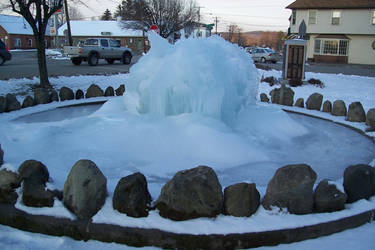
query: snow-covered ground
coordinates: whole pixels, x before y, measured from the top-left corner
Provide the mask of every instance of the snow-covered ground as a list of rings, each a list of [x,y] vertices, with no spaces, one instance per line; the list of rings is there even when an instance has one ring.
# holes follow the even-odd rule
[[[233,45],[214,37],[206,40],[189,39],[173,46],[151,36],[153,49],[130,69],[130,73],[107,76],[83,76],[50,78],[55,90],[65,86],[85,90],[92,82],[105,89],[108,85],[115,88],[124,83],[127,88],[126,96],[111,98],[104,106],[91,109],[76,109],[81,115],[72,115],[71,111],[55,111],[56,107],[73,102],[47,104],[0,115],[0,141],[5,152],[3,167],[14,170],[26,159],[39,159],[49,168],[51,179],[50,187],[62,189],[70,168],[78,159],[87,158],[93,160],[107,177],[109,196],[103,209],[93,218],[93,222],[104,222],[136,227],[156,228],[181,233],[218,233],[251,232],[309,225],[346,216],[375,208],[375,199],[359,201],[336,213],[298,216],[276,211],[266,211],[261,207],[251,218],[237,218],[221,215],[214,219],[199,219],[182,222],[174,222],[161,217],[153,210],[147,218],[135,219],[116,212],[112,208],[111,197],[119,178],[138,171],[146,175],[153,200],[158,197],[162,185],[178,171],[204,164],[214,168],[223,187],[242,181],[254,182],[263,197],[267,183],[277,168],[290,163],[309,163],[318,174],[318,179],[330,178],[341,187],[343,170],[350,164],[362,163],[375,165],[375,145],[349,129],[326,122],[284,113],[278,105],[261,104],[256,99],[261,92],[269,93],[271,89],[266,83],[258,83],[262,75],[279,77],[282,72],[256,70],[249,56]],[[366,111],[370,108],[375,108],[375,78],[313,73],[307,73],[306,78],[318,78],[324,82],[325,87],[304,86],[295,88],[295,99],[301,97],[305,99],[315,91],[323,94],[325,100],[343,99],[347,104],[360,100]],[[115,249],[123,246],[90,241],[86,244],[63,237],[53,237],[28,233],[1,226],[0,245],[2,249],[17,248],[47,249],[54,248],[62,249],[107,248]],[[351,230],[315,240],[275,247],[279,249],[287,248],[328,249],[339,246],[343,249],[372,249],[375,241],[370,235],[375,232],[375,223]],[[0,94],[15,93],[20,101],[31,92],[30,84],[37,84],[38,79],[16,79],[0,82]],[[16,206],[30,213],[75,218],[57,200],[53,208],[27,208],[19,200]],[[301,111],[345,123],[344,118],[298,108],[291,109]],[[350,124],[363,130],[365,124]],[[352,234],[357,243],[354,248],[351,239]],[[45,112],[32,116],[28,116],[34,112]]]

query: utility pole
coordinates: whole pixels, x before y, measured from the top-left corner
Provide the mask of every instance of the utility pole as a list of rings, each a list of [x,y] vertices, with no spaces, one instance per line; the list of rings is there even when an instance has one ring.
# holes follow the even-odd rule
[[[217,36],[217,30],[218,22],[218,18],[216,15],[215,20],[215,33]]]
[[[200,9],[205,7],[199,6],[195,8],[198,8],[198,32],[197,36],[199,37],[200,35]]]
[[[70,20],[68,11],[68,7],[67,0],[64,0],[65,12],[67,26],[67,30],[68,34],[67,33],[68,39],[68,44],[69,46],[73,46],[73,42],[71,33]]]

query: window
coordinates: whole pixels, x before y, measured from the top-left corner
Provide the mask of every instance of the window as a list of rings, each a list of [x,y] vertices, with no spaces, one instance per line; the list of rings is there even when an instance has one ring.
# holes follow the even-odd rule
[[[309,10],[309,15],[308,24],[317,24],[317,10]]]
[[[98,39],[86,39],[85,44],[86,45],[90,46],[91,45],[95,46],[98,45]]]
[[[329,55],[346,56],[348,55],[349,45],[349,40],[344,40],[334,39],[328,40],[330,39],[315,39],[314,50],[314,54]]]
[[[28,39],[28,46],[31,47],[32,47],[32,39]]]
[[[319,39],[315,39],[314,53],[316,54],[320,54],[321,42],[321,40]]]
[[[332,14],[332,25],[338,25],[340,24],[341,12],[342,11],[333,11]]]
[[[296,12],[294,9],[292,12],[292,25],[295,25],[296,23]]]
[[[15,38],[14,43],[15,48],[20,48],[21,46],[21,39],[19,38]]]
[[[120,40],[112,40],[111,38],[110,42],[110,46],[113,47],[120,47],[121,46],[120,43],[121,43]]]
[[[108,40],[100,40],[100,43],[102,47],[108,47],[109,45]]]
[[[375,25],[375,10],[373,10],[372,13],[372,24]]]

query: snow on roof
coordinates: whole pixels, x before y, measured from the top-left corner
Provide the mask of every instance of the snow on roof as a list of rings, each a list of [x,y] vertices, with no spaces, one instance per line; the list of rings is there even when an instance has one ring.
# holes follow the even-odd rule
[[[104,35],[108,37],[125,37],[123,36],[132,37],[142,37],[142,31],[140,30],[126,29],[122,28],[121,22],[115,21],[70,21],[71,30],[72,36],[83,36],[87,37],[92,36],[102,36]],[[66,22],[58,30],[59,36],[62,36],[67,28]]]
[[[8,33],[9,34],[16,34],[29,35],[33,35],[33,31],[31,27],[28,23],[24,18],[20,16],[16,16],[6,15],[1,14],[0,17],[0,24]]]

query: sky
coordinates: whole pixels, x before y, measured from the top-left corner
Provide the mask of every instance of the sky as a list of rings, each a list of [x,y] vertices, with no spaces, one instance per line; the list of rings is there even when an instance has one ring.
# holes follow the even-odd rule
[[[292,11],[284,8],[295,0],[196,0],[197,7],[200,7],[201,19],[203,23],[214,23],[217,16],[218,21],[218,31],[225,31],[230,24],[236,24],[241,27],[243,31],[255,31],[259,30],[276,31],[286,31],[289,25],[288,19]],[[83,7],[80,10],[86,17],[101,16],[107,8],[113,13],[121,0],[105,0],[101,1],[97,0],[89,0],[89,8]]]

